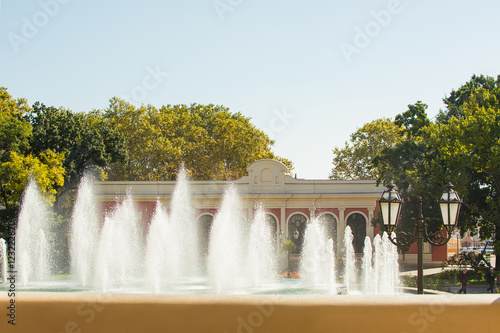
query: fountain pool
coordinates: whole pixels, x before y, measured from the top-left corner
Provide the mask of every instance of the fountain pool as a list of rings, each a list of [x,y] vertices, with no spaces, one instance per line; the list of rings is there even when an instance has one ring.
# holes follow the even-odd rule
[[[71,274],[62,277],[53,275],[58,269],[51,245],[46,236],[51,231],[50,210],[38,194],[35,183],[29,185],[24,196],[16,238],[19,245],[16,250],[16,264],[19,269],[18,289],[29,291],[60,291],[169,294],[176,295],[203,294],[257,295],[262,294],[326,295],[349,294],[398,294],[398,274],[397,252],[384,235],[375,237],[373,249],[369,237],[365,242],[364,262],[353,254],[351,229],[346,227],[344,243],[344,256],[334,253],[334,245],[319,221],[313,218],[306,226],[300,268],[303,278],[293,279],[278,278],[278,263],[280,255],[276,241],[266,220],[264,204],[258,205],[250,224],[242,217],[241,201],[234,186],[228,185],[210,231],[207,258],[201,256],[199,232],[185,171],[180,171],[169,208],[158,200],[150,225],[141,228],[141,219],[130,194],[102,219],[99,215],[91,178],[84,177],[80,184],[71,222],[69,259],[71,263]],[[339,262],[343,269],[336,267]]]

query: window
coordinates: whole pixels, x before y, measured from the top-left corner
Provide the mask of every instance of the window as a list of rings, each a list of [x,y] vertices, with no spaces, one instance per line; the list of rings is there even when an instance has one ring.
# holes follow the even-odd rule
[[[337,221],[336,217],[332,214],[327,213],[322,215],[318,218],[318,219],[320,223],[324,228],[326,233],[327,239],[333,239],[333,247],[334,253],[337,253]]]
[[[351,228],[353,235],[353,245],[355,253],[363,253],[364,247],[364,243],[366,235],[366,219],[362,214],[358,213],[354,213],[348,217],[347,221],[347,225]]]
[[[210,233],[212,227],[213,221],[213,216],[211,215],[206,214],[201,216],[200,216],[198,220],[199,232],[198,232],[200,239],[200,250],[202,257],[204,257],[208,256],[209,245]]]
[[[299,214],[295,214],[290,217],[288,224],[288,236],[295,244],[297,248],[295,252],[291,252],[296,254],[302,252],[302,248],[303,244],[305,231],[307,222],[307,218],[303,215]],[[294,233],[297,229],[299,233],[299,236],[297,240],[294,237]]]

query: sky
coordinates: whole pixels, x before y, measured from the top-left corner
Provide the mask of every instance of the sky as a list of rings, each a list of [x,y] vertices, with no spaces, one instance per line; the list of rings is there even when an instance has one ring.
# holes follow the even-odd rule
[[[470,79],[473,74],[500,75],[499,1],[363,0],[354,1],[242,0],[129,1],[23,0],[0,0],[0,86],[6,87],[13,97],[83,112],[108,107],[110,97],[120,97],[138,106],[144,103],[156,106],[193,103],[222,105],[251,118],[252,123],[275,140],[274,153],[293,161],[297,178],[326,179],[332,168],[333,148],[342,147],[356,129],[373,120],[384,117],[391,118],[407,110],[407,106],[420,100],[429,105],[428,114],[431,119],[444,107],[441,99]]]

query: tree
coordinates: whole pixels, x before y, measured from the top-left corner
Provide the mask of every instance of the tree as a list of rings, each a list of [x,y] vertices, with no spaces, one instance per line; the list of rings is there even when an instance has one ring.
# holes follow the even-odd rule
[[[432,138],[447,163],[447,167],[455,171],[461,177],[457,181],[460,185],[464,194],[464,204],[468,218],[468,227],[471,228],[479,226],[482,237],[489,237],[493,228],[500,230],[500,139],[500,93],[499,80],[495,81],[491,78],[486,78],[486,82],[495,82],[487,89],[481,86],[474,89],[463,104],[458,107],[460,117],[447,117],[445,122],[436,124],[432,129],[434,134]],[[496,267],[500,268],[498,260]],[[500,257],[500,253],[496,254]]]
[[[330,177],[332,179],[348,180],[357,179],[377,179],[379,176],[379,170],[373,164],[373,159],[381,153],[386,148],[392,147],[403,139],[401,127],[394,124],[390,119],[382,118],[373,121],[364,125],[351,135],[350,142],[345,142],[344,148],[334,148],[333,168]]]
[[[8,93],[6,88],[0,87],[0,201],[0,237],[5,237],[6,226],[12,221],[17,221],[17,216],[21,201],[22,194],[29,180],[32,179],[37,182],[40,190],[46,194],[49,201],[53,201],[56,188],[63,185],[65,171],[62,167],[62,162],[65,154],[58,154],[49,149],[41,151],[37,154],[31,154],[29,145],[32,133],[32,128],[30,124],[23,116],[31,110],[24,99],[14,99]]]
[[[30,149],[33,154],[39,154],[48,149],[65,156],[63,165],[66,173],[64,187],[58,190],[58,199],[68,191],[74,189],[85,171],[91,169],[97,169],[105,174],[107,167],[114,162],[123,161],[126,156],[123,137],[106,122],[98,111],[86,113],[74,113],[69,110],[62,108],[48,107],[38,102],[33,105],[33,110],[29,113],[27,118],[32,125],[33,133],[30,139]]]
[[[394,146],[385,148],[373,161],[373,166],[379,169],[379,177],[377,181],[386,185],[392,181],[396,184],[405,203],[402,207],[401,214],[401,229],[408,231],[414,228],[410,218],[416,217],[418,210],[418,198],[421,197],[423,201],[423,214],[431,219],[429,231],[436,231],[440,226],[440,210],[437,201],[441,194],[447,181],[447,174],[440,157],[434,145],[427,140],[426,131],[431,122],[428,118],[426,112],[428,106],[420,101],[408,106],[408,110],[396,116],[394,121],[395,125],[401,127],[403,139]],[[381,219],[375,219],[372,223],[381,223]]]
[[[469,81],[456,90],[452,90],[449,96],[444,98],[443,101],[446,106],[446,110],[438,114],[437,121],[439,123],[446,123],[448,119],[453,117],[458,118],[462,117],[463,114],[461,108],[464,104],[468,103],[473,93],[479,88],[483,88],[489,91],[493,91],[496,87],[500,86],[500,75],[495,79],[492,77],[481,75],[477,76],[473,75]]]
[[[394,180],[407,200],[411,203],[418,195],[424,198],[424,215],[438,219],[439,213],[435,200],[425,199],[438,197],[444,183],[451,181],[462,196],[463,204],[459,222],[462,231],[479,229],[483,239],[490,237],[492,229],[500,226],[500,199],[499,195],[500,185],[500,102],[500,78],[473,76],[470,81],[444,99],[447,109],[439,114],[434,123],[426,119],[424,104],[418,103],[401,115],[396,117],[395,123],[404,127],[405,140],[394,147],[386,149],[374,160],[374,164],[380,171],[379,181],[384,183]],[[414,214],[417,209],[410,204],[403,206],[402,221],[406,221],[409,216]],[[404,212],[409,206],[411,211]]]
[[[124,163],[115,163],[111,167],[108,179],[121,180],[175,180],[180,165],[184,163],[186,169],[193,179],[199,180],[220,179],[237,179],[246,174],[246,166],[257,159],[267,158],[280,159],[272,153],[271,148],[274,142],[252,124],[249,119],[238,113],[231,113],[228,109],[221,106],[193,104],[189,106],[184,105],[164,106],[158,109],[150,105],[137,107],[114,97],[104,112],[105,119],[126,138],[126,146],[128,153],[128,160]],[[285,159],[280,160],[291,168],[291,163]]]

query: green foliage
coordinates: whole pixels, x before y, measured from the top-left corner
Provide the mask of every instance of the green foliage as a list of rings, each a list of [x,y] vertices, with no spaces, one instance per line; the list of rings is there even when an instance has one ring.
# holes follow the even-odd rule
[[[472,78],[458,89],[451,92],[449,96],[443,99],[447,109],[443,112],[440,112],[437,118],[437,123],[447,123],[448,120],[454,118],[461,118],[463,115],[461,107],[467,103],[478,88],[482,88],[491,91],[500,86],[500,75],[495,78],[482,75],[479,76],[473,75]]]
[[[61,166],[64,159],[64,154],[60,154],[48,149],[42,150],[33,155],[30,151],[30,142],[32,134],[32,126],[24,117],[25,113],[30,112],[30,108],[26,104],[25,100],[21,99],[15,100],[8,94],[6,89],[0,87],[0,192],[3,209],[10,211],[19,206],[23,190],[30,178],[36,180],[41,191],[49,195],[50,200],[54,199],[55,188],[63,184],[65,171]],[[11,216],[12,212],[6,215]]]
[[[294,242],[290,239],[287,239],[289,240],[284,241],[281,246],[281,249],[284,251],[291,253],[295,252],[297,249],[297,248]]]
[[[408,105],[408,110],[401,114],[396,116],[395,119],[394,124],[399,127],[403,128],[403,134],[408,138],[415,138],[419,137],[422,133],[423,129],[431,123],[427,116],[426,111],[428,106],[420,101],[417,101],[417,103],[413,105]]]
[[[23,119],[23,115],[29,108],[24,99],[14,100],[8,93],[6,88],[0,87],[0,163],[7,162],[10,158],[11,152],[24,153],[27,149],[29,145],[29,138],[31,135],[31,126],[27,121]]]
[[[497,257],[500,256],[500,241],[496,241],[498,242],[495,242],[494,247],[495,254]]]
[[[364,125],[351,135],[349,142],[345,142],[344,148],[334,148],[333,168],[331,172],[331,179],[347,180],[358,179],[377,179],[380,173],[377,167],[373,166],[372,161],[377,156],[386,148],[392,147],[402,140],[402,128],[394,124],[390,119],[382,118],[373,121]]]
[[[357,146],[363,147],[358,150],[364,154],[371,151],[351,138],[352,145],[346,144],[346,148],[334,150],[334,165],[338,165],[340,170],[333,173],[336,179],[350,179],[344,175],[376,176],[379,183],[387,184],[391,181],[395,182],[405,202],[401,217],[403,230],[411,228],[410,217],[416,217],[418,196],[423,198],[424,216],[431,218],[431,232],[440,228],[440,212],[436,201],[440,196],[445,184],[451,180],[463,200],[459,223],[462,231],[471,230],[481,226],[480,233],[483,239],[489,238],[493,229],[500,226],[500,77],[495,78],[482,76],[472,76],[470,81],[451,93],[449,97],[444,99],[447,109],[439,114],[433,123],[426,115],[427,105],[420,101],[408,106],[408,110],[395,117],[394,123],[385,124],[399,129],[397,140],[381,149],[380,144],[366,141],[367,145],[373,147],[369,159],[356,154]],[[346,161],[347,166],[342,165],[342,160]],[[363,164],[364,168],[356,167]]]
[[[56,188],[63,186],[65,171],[63,164],[65,157],[64,153],[58,153],[50,149],[45,149],[32,153],[30,145],[33,131],[30,123],[25,117],[31,110],[24,99],[13,99],[8,93],[6,88],[0,87],[0,237],[5,238],[8,223],[16,222],[23,191],[30,179],[35,180],[42,193],[46,194],[45,198],[51,203],[55,200]]]
[[[124,161],[126,157],[123,137],[106,122],[101,114],[96,111],[85,113],[74,113],[69,110],[61,108],[48,107],[38,102],[33,105],[33,111],[29,113],[28,118],[33,128],[33,134],[30,140],[31,150],[36,155],[48,149],[65,155],[64,166],[66,173],[66,190],[74,188],[85,170],[96,168],[104,172],[111,163]]]
[[[167,105],[158,109],[150,105],[138,107],[113,97],[104,113],[107,122],[126,138],[126,147],[129,155],[126,163],[114,163],[109,173],[109,180],[174,180],[177,174],[179,166],[183,163],[193,179],[198,180],[221,179],[238,179],[246,174],[246,166],[258,159],[267,158],[280,160],[291,168],[289,160],[277,158],[270,149],[274,142],[252,124],[248,118],[239,113],[231,113],[226,107],[210,105]]]
[[[55,187],[64,185],[64,175],[65,171],[62,165],[64,158],[64,154],[57,154],[49,150],[40,153],[40,159],[31,155],[24,156],[11,151],[11,160],[0,165],[0,177],[2,180],[2,190],[10,194],[5,202],[7,206],[18,205],[21,199],[22,193],[31,177],[36,181],[41,192],[48,195],[47,197],[50,203],[54,200],[56,192]]]
[[[474,252],[461,252],[460,254],[456,254],[446,260],[445,263],[446,266],[457,266],[461,268],[466,268],[470,267],[472,270],[486,272],[490,267],[486,264],[482,255]]]
[[[489,77],[482,78],[483,84],[477,87],[477,77],[473,77],[470,83],[461,88],[462,94],[455,99],[464,101],[462,105],[453,104],[459,112],[459,116],[453,117],[447,114],[442,123],[437,123],[429,128],[429,137],[437,148],[447,169],[455,171],[455,181],[463,196],[465,220],[467,228],[481,227],[481,235],[485,238],[489,237],[492,229],[500,226],[500,138],[500,94],[499,79],[495,80]]]

